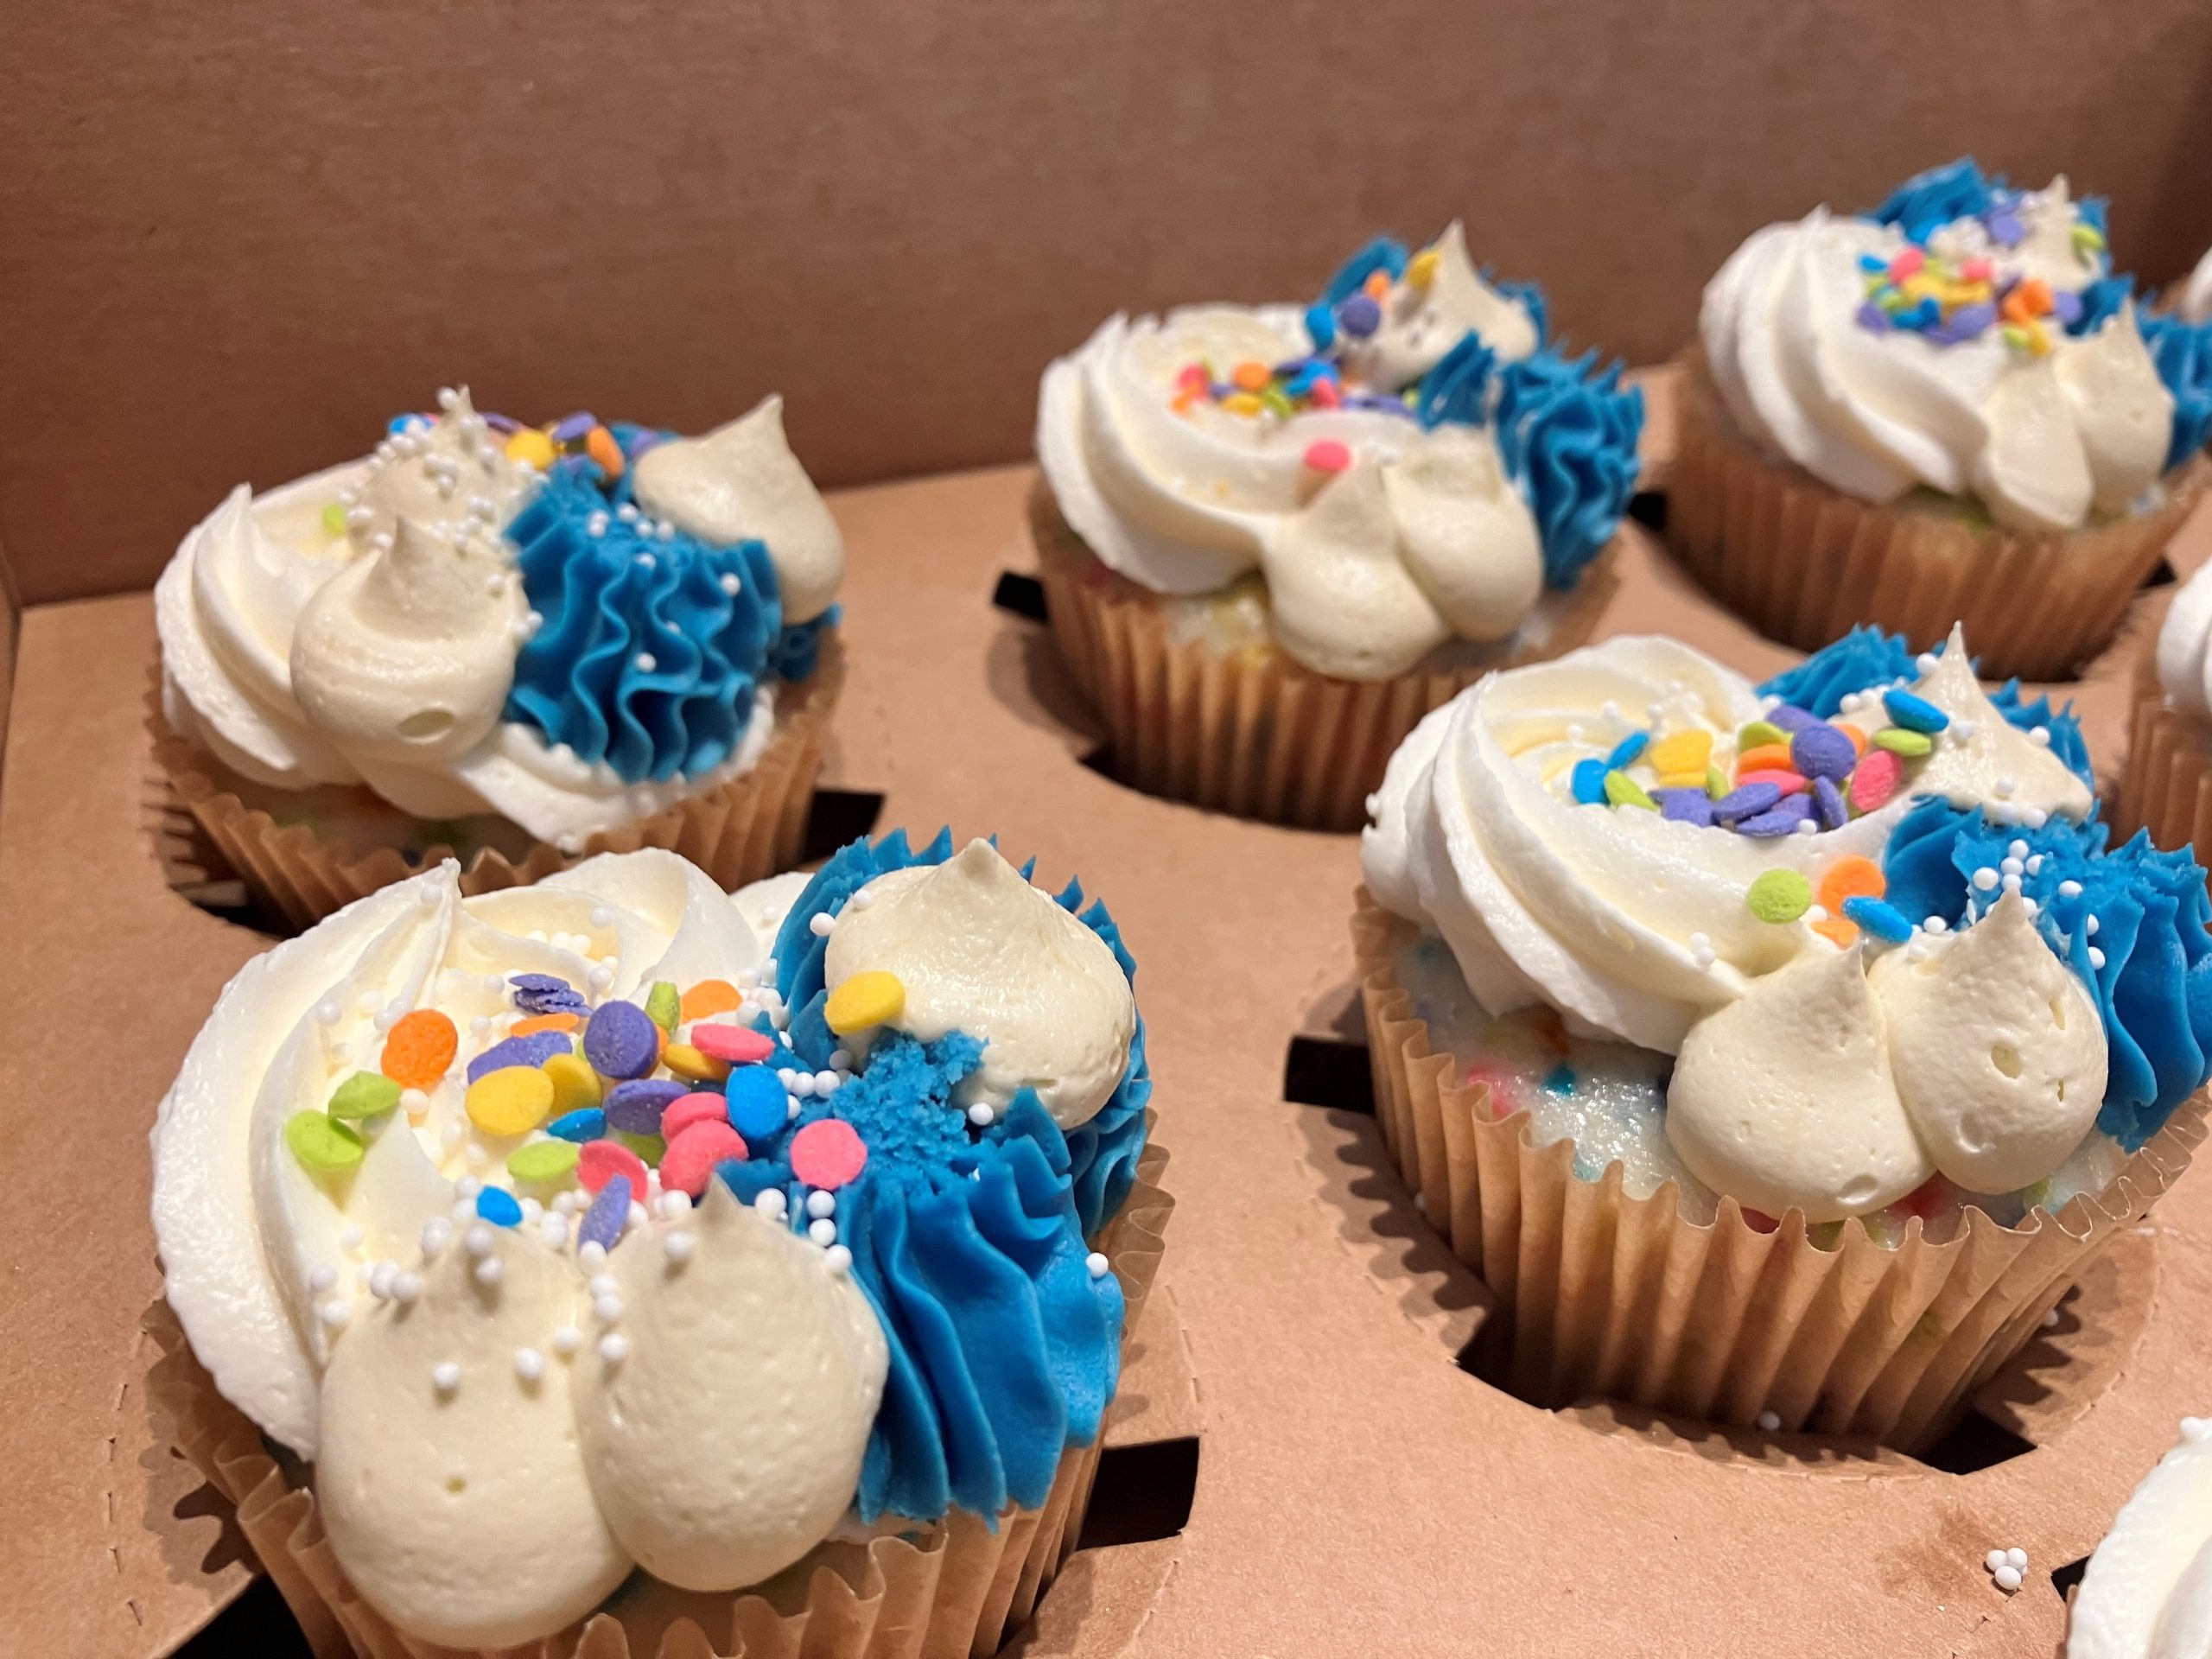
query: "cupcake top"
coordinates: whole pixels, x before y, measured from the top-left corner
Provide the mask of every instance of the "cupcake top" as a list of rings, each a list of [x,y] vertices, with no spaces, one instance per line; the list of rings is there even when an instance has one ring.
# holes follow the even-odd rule
[[[1093,1439],[1117,1378],[1122,1293],[1089,1242],[1126,1198],[1145,1136],[1149,1085],[1128,954],[1103,907],[1039,890],[983,841],[957,849],[948,834],[918,852],[900,836],[851,846],[814,876],[782,877],[728,898],[683,859],[658,850],[592,858],[536,886],[462,899],[451,863],[372,895],[249,964],[225,991],[162,1106],[154,1135],[155,1219],[170,1301],[218,1388],[265,1431],[315,1464],[319,1507],[340,1566],[373,1606],[416,1638],[466,1648],[507,1646],[558,1630],[594,1609],[635,1566],[684,1589],[727,1592],[760,1582],[832,1534],[1043,1503],[1065,1448]]]
[[[2191,1417],[2181,1421],[2179,1441],[2143,1479],[2088,1561],[2069,1611],[2065,1659],[2177,1659],[2212,1649],[2212,1418]]]
[[[1917,488],[1979,499],[1999,523],[2029,532],[2065,531],[2136,510],[2164,473],[2202,446],[2207,422],[2196,388],[2208,376],[2191,345],[2158,346],[2179,320],[2138,318],[2129,279],[2112,273],[2103,201],[2073,198],[2063,176],[2041,191],[2016,190],[1965,160],[1910,180],[1871,214],[1841,216],[1820,208],[1802,220],[1762,228],[1732,256],[1706,289],[1700,323],[1706,359],[1731,416],[1745,435],[1847,494],[1885,503]]]
[[[1370,244],[1343,267],[1312,306],[1192,306],[1160,317],[1112,317],[1077,352],[1051,365],[1041,385],[1036,451],[1065,520],[1108,567],[1160,594],[1211,594],[1256,570],[1263,576],[1275,638],[1289,656],[1317,671],[1358,680],[1392,677],[1454,637],[1483,643],[1506,639],[1530,614],[1546,588],[1567,588],[1610,539],[1634,486],[1643,403],[1590,356],[1567,359],[1548,341],[1544,305],[1536,289],[1489,281],[1474,269],[1458,223],[1417,253],[1386,238]]]
[[[842,575],[844,553],[836,526],[785,442],[778,398],[701,439],[688,439],[577,414],[540,430],[474,411],[465,387],[440,393],[438,415],[399,416],[372,455],[257,496],[245,485],[186,537],[156,588],[165,712],[172,726],[251,781],[283,790],[358,783],[423,819],[494,813],[568,850],[749,769],[772,734],[775,682],[811,673]]]
[[[2204,1079],[2212,1032],[2212,943],[2202,874],[2185,854],[2159,855],[2143,836],[2107,854],[2078,728],[2069,714],[1980,686],[1960,636],[1923,657],[1867,628],[1761,688],[1669,639],[1617,638],[1544,664],[1492,675],[1424,720],[1391,761],[1362,847],[1366,881],[1378,902],[1441,935],[1482,1009],[1555,1008],[1572,1032],[1675,1056],[1664,1128],[1683,1165],[1710,1188],[1775,1217],[1795,1207],[1818,1223],[1879,1211],[1940,1173],[1970,1193],[2011,1193],[2050,1176],[2094,1128],[2133,1150]]]
[[[2176,591],[2160,629],[2155,649],[2155,664],[2160,686],[2173,708],[2201,719],[2212,720],[2212,565],[2201,569]]]

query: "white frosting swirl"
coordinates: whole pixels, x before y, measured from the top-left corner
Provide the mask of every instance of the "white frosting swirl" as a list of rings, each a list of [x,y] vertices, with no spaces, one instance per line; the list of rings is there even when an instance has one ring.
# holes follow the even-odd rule
[[[763,686],[733,756],[714,770],[658,783],[628,783],[612,767],[549,746],[534,727],[501,719],[528,613],[521,582],[500,531],[530,497],[534,474],[506,456],[462,390],[442,395],[442,414],[390,436],[370,458],[299,480],[257,498],[243,485],[185,538],[156,588],[164,712],[171,725],[245,779],[277,789],[363,784],[404,811],[429,819],[494,814],[569,849],[748,772],[774,735],[774,688]],[[710,503],[718,474],[754,514],[745,533],[771,537],[772,557],[819,613],[842,575],[842,543],[785,447],[773,399],[741,421],[676,454],[660,470]]]
[[[2079,339],[2050,327],[2047,355],[2015,353],[1995,327],[1958,344],[1939,345],[1911,330],[1870,331],[1857,318],[1866,291],[1862,255],[1888,262],[1909,246],[1901,229],[1818,210],[1800,222],[1770,226],[1751,235],[1707,285],[1700,320],[1706,357],[1729,412],[1745,435],[1847,494],[1885,503],[1920,485],[1953,497],[1979,496],[1999,522],[2028,531],[2062,531],[2128,511],[2161,474],[2174,407],[2138,332],[2132,307]],[[2018,204],[2025,236],[2015,248],[1993,248],[1979,219],[1961,219],[1932,233],[1928,246],[1955,259],[1996,255],[2007,268],[2043,280],[2055,291],[2077,292],[2103,273],[2101,263],[2071,239],[2079,218],[2063,178]]]
[[[1127,1070],[1136,1015],[1131,987],[1108,945],[1096,934],[1029,882],[988,842],[978,838],[943,865],[891,872],[868,884],[838,918],[825,953],[825,982],[831,990],[862,972],[891,972],[906,987],[904,1010],[890,1025],[927,1042],[958,1029],[984,1042],[982,1065],[959,1086],[958,1103],[1002,1110],[1023,1086],[1033,1088],[1054,1122],[1065,1129],[1085,1122],[1104,1105]]]
[[[2140,1483],[2093,1554],[2071,1603],[2065,1659],[2202,1659],[2212,1653],[2212,1418],[2183,1418],[2178,1442]]]
[[[1901,1077],[1885,1096],[1925,1111],[1886,1116],[1859,1160],[1796,1160],[1789,1150],[1816,1125],[1830,1133],[1846,1096],[1875,1099],[1877,1075],[1897,1060],[1864,976],[1847,999],[1834,975],[1783,977],[1793,963],[1836,955],[1807,917],[1782,925],[1758,918],[1745,895],[1766,871],[1795,870],[1811,884],[1846,854],[1877,860],[1914,795],[1936,795],[2001,821],[2086,814],[2090,792],[2055,756],[2005,721],[1974,678],[1964,641],[1956,632],[1916,690],[1951,721],[1906,792],[1833,831],[1761,839],[1665,819],[1658,812],[1578,804],[1571,789],[1573,769],[1639,734],[1703,734],[1722,772],[1732,772],[1739,730],[1764,711],[1750,683],[1687,646],[1662,638],[1618,638],[1544,664],[1492,675],[1424,720],[1389,766],[1363,842],[1363,868],[1376,900],[1440,933],[1482,1008],[1494,1015],[1539,1002],[1560,1010],[1571,1030],[1681,1056],[1674,1096],[1701,1151],[1682,1154],[1700,1178],[1764,1210],[1786,1196],[1815,1218],[1878,1209],[1937,1164],[1975,1174],[2067,1142],[2030,1180],[2048,1173],[2079,1139],[2101,1092],[2101,1077],[2077,1046],[2087,1033],[2103,1044],[2093,1008],[2068,1002],[2074,1031],[2047,1031],[2059,963],[2028,958],[2004,928],[1971,951],[1894,988],[1900,997],[1929,996],[1967,1052],[2010,1052],[2024,1068],[2018,1078],[1976,1079],[1978,1093],[1952,1099],[1942,1078]],[[1883,1061],[1840,1092],[1808,1058],[1805,1075],[1775,1063],[1776,1044],[1746,1036],[1790,1027],[1723,1011],[1777,999],[1841,1031],[1873,1032]],[[1985,985],[1992,960],[2035,995]],[[1906,1020],[1908,1061],[1918,1065],[1923,1025]],[[2005,1152],[1984,1145],[1993,1129],[2014,1139]]]
[[[2155,665],[2162,690],[2174,708],[2201,719],[2212,718],[2212,563],[2202,568],[2174,594],[2155,646]]]
[[[1541,596],[1541,560],[1534,517],[1505,474],[1489,430],[1459,426],[1427,430],[1398,413],[1351,407],[1242,414],[1200,399],[1178,410],[1179,377],[1192,365],[1276,364],[1313,350],[1299,308],[1216,306],[1182,308],[1160,318],[1110,318],[1077,353],[1053,362],[1042,380],[1036,441],[1039,461],[1067,522],[1106,565],[1153,591],[1171,595],[1216,592],[1254,568],[1264,571],[1279,643],[1292,658],[1323,673],[1363,680],[1394,676],[1453,635],[1491,642],[1512,633]],[[1538,343],[1528,308],[1493,289],[1473,269],[1456,222],[1422,257],[1423,281],[1401,280],[1382,303],[1382,325],[1344,357],[1356,390],[1392,393],[1425,373],[1471,328],[1504,360],[1526,357]],[[1332,479],[1306,465],[1308,447],[1325,440],[1344,444],[1353,464]]]
[[[2178,308],[2183,317],[2190,322],[2200,323],[2212,318],[2212,250],[2208,250],[2193,269],[2184,286]]]

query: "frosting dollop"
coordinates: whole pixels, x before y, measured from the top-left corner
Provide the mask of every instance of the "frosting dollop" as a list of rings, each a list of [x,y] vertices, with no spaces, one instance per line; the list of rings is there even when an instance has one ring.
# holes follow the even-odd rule
[[[1753,233],[1707,287],[1700,323],[1707,363],[1732,417],[1747,436],[1847,494],[1887,502],[1919,486],[1954,497],[1978,496],[2001,523],[2029,531],[2063,530],[2127,511],[2164,471],[2177,410],[2130,306],[2097,287],[2109,279],[2100,207],[2072,200],[2063,177],[2040,193],[1989,186],[1968,163],[1914,182],[1870,218],[1836,217],[1825,210]]]
[[[1088,1122],[1109,1098],[1127,1069],[1136,1013],[1129,982],[1103,939],[1025,880],[988,841],[974,840],[946,863],[887,873],[861,889],[838,914],[826,953],[825,983],[830,992],[860,973],[892,973],[906,988],[903,1007],[889,1024],[930,1044],[961,1030],[983,1043],[980,1067],[960,1085],[958,1103],[1003,1110],[1022,1090],[1031,1090],[1062,1129]]]
[[[1156,318],[1110,318],[1078,352],[1049,366],[1040,388],[1037,454],[1067,522],[1109,568],[1162,594],[1215,593],[1252,569],[1263,571],[1277,643],[1297,662],[1338,677],[1371,679],[1401,674],[1452,637],[1491,643],[1513,633],[1550,586],[1567,588],[1611,537],[1635,480],[1642,400],[1587,357],[1567,360],[1544,342],[1540,300],[1476,272],[1457,225],[1418,254],[1382,240],[1354,257],[1313,308],[1193,306]]]
[[[2178,1441],[2139,1484],[2088,1562],[2069,1609],[2066,1659],[2199,1659],[2212,1649],[2212,1418],[2183,1418]]]
[[[646,512],[700,542],[721,547],[752,540],[765,543],[775,570],[785,622],[807,623],[830,608],[842,578],[845,554],[841,531],[785,438],[782,397],[772,395],[746,415],[696,439],[671,438],[647,448],[635,461],[634,498]]]
[[[2160,687],[2174,708],[2201,719],[2212,719],[2212,563],[2196,571],[2175,594],[2161,626],[2155,647],[2155,663]]]
[[[2204,1077],[2207,1063],[2192,1005],[2196,962],[2212,957],[2201,874],[2140,850],[2106,855],[2070,715],[1980,687],[1961,635],[1921,658],[1870,630],[1850,637],[1760,692],[1690,648],[1661,639],[1619,638],[1543,664],[1494,674],[1423,721],[1389,765],[1363,843],[1363,868],[1376,899],[1441,936],[1477,1003],[1491,1017],[1533,1005],[1558,1010],[1570,1032],[1677,1055],[1665,1123],[1681,1162],[1705,1184],[1769,1214],[1795,1205],[1816,1222],[1881,1210],[1940,1172],[1967,1192],[2003,1194],[2034,1186],[2067,1160],[2093,1126],[2133,1147]],[[2131,970],[2130,934],[2140,925],[2172,942]]]

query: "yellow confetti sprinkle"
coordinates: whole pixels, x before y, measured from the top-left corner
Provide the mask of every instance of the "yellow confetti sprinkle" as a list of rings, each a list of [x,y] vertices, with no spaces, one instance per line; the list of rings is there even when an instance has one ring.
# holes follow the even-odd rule
[[[1675,732],[1654,743],[1647,758],[1655,770],[1668,779],[1681,774],[1694,774],[1695,780],[1701,785],[1703,771],[1711,756],[1713,739],[1709,732],[1694,728]]]
[[[663,1055],[663,1065],[679,1077],[694,1082],[719,1082],[728,1077],[731,1069],[728,1064],[708,1055],[690,1044],[670,1042]]]
[[[1407,283],[1416,289],[1426,289],[1433,281],[1440,257],[1437,250],[1432,247],[1424,249],[1412,257],[1404,276]]]
[[[881,970],[859,973],[840,983],[830,995],[824,1010],[824,1019],[832,1033],[842,1035],[894,1021],[906,1009],[906,992],[902,982],[894,975]]]
[[[552,1079],[544,1070],[525,1066],[509,1066],[486,1074],[468,1088],[464,1102],[467,1116],[479,1129],[493,1136],[512,1136],[525,1133],[543,1122],[553,1107],[556,1091]]]
[[[560,1115],[598,1106],[603,1098],[601,1081],[590,1065],[579,1055],[574,1053],[551,1056],[541,1068],[552,1084],[552,1112]]]
[[[519,464],[526,464],[542,471],[550,468],[556,456],[555,448],[550,439],[543,431],[534,429],[525,429],[511,435],[505,447],[505,453],[509,459]]]

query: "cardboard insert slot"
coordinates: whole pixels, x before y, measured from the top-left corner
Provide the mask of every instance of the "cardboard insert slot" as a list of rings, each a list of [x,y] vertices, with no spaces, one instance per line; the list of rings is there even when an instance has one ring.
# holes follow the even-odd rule
[[[1668,497],[1664,490],[1638,490],[1632,495],[1626,509],[1627,517],[1656,533],[1664,532],[1668,513]]]
[[[1179,1535],[1188,1522],[1193,1503],[1201,1446],[1194,1435],[1105,1448],[1102,1453],[1077,1547],[1080,1550],[1160,1541]]]
[[[1372,1116],[1375,1110],[1373,1080],[1367,1045],[1300,1036],[1292,1038],[1286,1052],[1282,1097],[1292,1104],[1344,1110]]]
[[[2090,1557],[2083,1556],[2053,1570],[2050,1575],[2051,1586],[2063,1603],[2068,1600],[2075,1586],[2079,1584],[2085,1574]]]
[[[999,575],[991,601],[995,607],[1028,620],[1043,623],[1048,620],[1046,597],[1041,582],[1033,575],[1008,571]]]
[[[880,819],[885,802],[882,792],[819,787],[813,795],[797,862],[804,866],[828,858],[859,837],[873,834]]]

